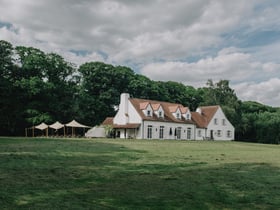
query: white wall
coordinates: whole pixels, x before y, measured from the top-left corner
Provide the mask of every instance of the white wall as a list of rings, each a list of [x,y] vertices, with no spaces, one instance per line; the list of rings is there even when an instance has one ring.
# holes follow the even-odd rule
[[[209,123],[207,129],[207,136],[210,137],[211,135],[211,129],[213,132],[213,136],[214,140],[234,140],[234,128],[224,114],[221,108],[219,108],[212,119]],[[228,130],[229,131],[231,132],[231,136],[229,138],[227,134]],[[225,123],[223,125],[223,121],[224,119]],[[215,124],[215,119],[217,119],[216,122]],[[220,130],[220,135],[219,133]]]
[[[196,132],[195,140],[204,140],[206,136],[206,130],[208,129],[202,128],[196,128],[195,134]],[[199,134],[200,132],[200,136]]]
[[[114,124],[123,125],[130,123],[141,123],[141,118],[138,113],[130,102],[129,99],[129,94],[125,93],[122,93],[121,96],[120,102],[119,109],[117,113],[114,118],[113,122]]]
[[[195,125],[191,124],[173,123],[169,122],[149,121],[144,121],[143,124],[139,130],[141,130],[141,134],[140,138],[145,139],[147,139],[147,135],[148,127],[150,124],[152,127],[152,139],[159,139],[160,131],[160,126],[164,126],[164,130],[163,139],[177,139],[174,132],[175,132],[175,128],[181,127],[181,138],[179,139],[184,140],[194,140],[195,136]],[[189,139],[187,137],[187,131],[189,127],[191,130],[191,134]],[[170,127],[172,130],[172,135],[170,135]]]

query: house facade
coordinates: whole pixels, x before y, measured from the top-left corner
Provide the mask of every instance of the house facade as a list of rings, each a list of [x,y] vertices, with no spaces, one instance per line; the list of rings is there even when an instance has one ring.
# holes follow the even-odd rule
[[[153,139],[202,140],[207,139],[218,140],[234,140],[234,128],[224,114],[220,106],[213,106],[199,107],[195,112],[191,112],[188,107],[185,107],[180,104],[136,98],[130,98],[128,93],[121,94],[119,108],[115,117],[107,118],[105,120],[102,124],[103,126],[110,125],[114,130],[115,136],[119,138]]]

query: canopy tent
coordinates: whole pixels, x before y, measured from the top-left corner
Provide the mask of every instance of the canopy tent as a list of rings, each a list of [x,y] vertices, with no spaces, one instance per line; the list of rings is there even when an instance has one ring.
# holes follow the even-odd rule
[[[57,121],[56,122],[50,125],[49,126],[49,127],[57,130],[63,128],[64,126],[64,125]]]
[[[44,130],[48,128],[48,125],[44,123],[42,123],[36,126],[35,127],[35,128],[40,130]]]
[[[85,132],[85,128],[92,128],[90,127],[79,123],[75,120],[72,120],[72,121],[66,124],[65,125],[65,126],[70,127],[72,127],[72,135],[73,137],[75,133],[75,129],[73,128],[83,128],[84,130],[84,134]]]
[[[72,121],[66,124],[65,125],[69,127],[73,127],[84,128],[90,128],[90,127],[79,123],[75,120],[72,120]]]
[[[33,137],[34,135],[34,128],[44,131],[42,130],[46,130],[46,135],[48,138],[48,127],[50,126],[46,125],[48,124],[42,123],[38,125],[33,127]]]
[[[62,128],[63,128],[63,134],[65,137],[65,126],[59,122],[57,120],[56,122],[48,126],[51,128],[56,130],[56,131]]]

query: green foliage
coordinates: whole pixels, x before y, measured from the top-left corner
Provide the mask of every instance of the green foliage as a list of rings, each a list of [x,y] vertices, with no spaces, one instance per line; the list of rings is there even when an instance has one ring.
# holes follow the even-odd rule
[[[99,125],[107,116],[114,116],[116,112],[115,108],[119,103],[121,93],[127,92],[133,97],[180,103],[194,111],[200,105],[220,105],[229,120],[235,127],[235,136],[240,140],[268,143],[279,143],[279,109],[271,107],[255,102],[241,102],[237,97],[233,89],[231,89],[228,80],[221,80],[215,83],[210,78],[204,88],[196,88],[172,81],[164,82],[151,80],[145,76],[136,73],[128,67],[111,65],[100,62],[91,62],[83,64],[77,69],[74,64],[65,61],[63,57],[54,53],[45,53],[36,48],[20,46],[14,47],[8,42],[1,40],[0,45],[0,135],[24,135],[24,128],[31,126],[35,123],[57,121],[65,122],[75,119],[89,125]]]

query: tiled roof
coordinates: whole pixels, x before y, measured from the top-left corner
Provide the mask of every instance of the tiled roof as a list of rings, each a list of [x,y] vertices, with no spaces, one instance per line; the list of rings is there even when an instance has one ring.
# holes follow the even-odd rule
[[[206,128],[213,117],[217,111],[219,107],[218,105],[214,106],[207,106],[199,107],[201,110],[201,114],[197,112],[193,112],[191,113],[192,117],[192,120],[196,123],[198,127],[202,128]]]
[[[151,104],[154,111],[157,111],[160,107],[161,106],[158,102],[158,104]]]
[[[180,110],[182,114],[183,114],[187,113],[189,109],[186,107],[180,107]]]
[[[140,103],[139,109],[140,108],[142,110],[146,109],[149,103],[150,102],[144,102]]]
[[[172,113],[176,112],[179,106],[180,105],[176,104],[174,105],[168,106],[169,111]]]
[[[184,119],[186,118],[179,119],[175,118],[172,113],[176,111],[178,107],[183,107],[183,105],[179,104],[166,102],[158,101],[143,99],[133,98],[129,98],[129,100],[136,110],[140,116],[143,120],[158,121],[170,122],[183,123],[188,123],[193,124],[193,121],[189,120]],[[164,112],[164,117],[162,118],[157,117],[155,114],[152,116],[146,116],[143,112],[142,110],[143,104],[151,104],[152,107],[158,107],[160,104]]]
[[[115,118],[111,117],[107,117],[102,123],[102,125],[113,125],[113,119]]]

